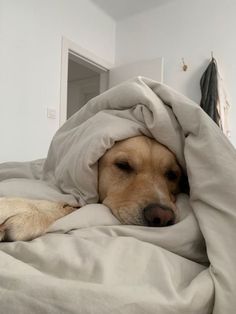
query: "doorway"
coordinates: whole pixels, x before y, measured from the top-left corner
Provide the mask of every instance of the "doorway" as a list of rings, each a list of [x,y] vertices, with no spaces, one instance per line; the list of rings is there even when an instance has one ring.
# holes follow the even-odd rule
[[[76,112],[80,109],[92,98],[107,90],[108,88],[108,73],[111,66],[110,64],[83,48],[63,37],[62,42],[62,56],[61,73],[60,118],[60,126]]]
[[[80,109],[92,98],[100,94],[100,73],[91,69],[87,66],[74,61],[70,57],[69,53],[68,74],[67,97],[67,120],[76,112]]]

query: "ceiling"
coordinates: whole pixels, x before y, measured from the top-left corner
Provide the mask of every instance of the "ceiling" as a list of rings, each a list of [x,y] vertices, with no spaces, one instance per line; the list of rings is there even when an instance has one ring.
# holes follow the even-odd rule
[[[146,11],[165,4],[175,0],[90,0],[106,13],[106,14],[110,15],[113,19],[118,20],[120,20],[136,14],[139,13]]]

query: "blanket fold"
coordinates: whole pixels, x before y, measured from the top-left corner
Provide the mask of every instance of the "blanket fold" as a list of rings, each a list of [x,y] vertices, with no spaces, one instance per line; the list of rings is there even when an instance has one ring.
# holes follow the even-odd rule
[[[79,204],[87,206],[57,221],[49,229],[47,234],[30,242],[8,243],[1,243],[1,260],[0,291],[1,305],[5,313],[19,312],[24,314],[30,309],[35,313],[56,313],[60,312],[79,313],[164,313],[234,314],[236,306],[235,294],[236,288],[235,262],[236,258],[235,244],[236,240],[236,155],[235,150],[216,125],[198,105],[167,86],[143,77],[137,77],[113,88],[91,100],[59,129],[53,139],[46,159],[25,164],[9,163],[0,165],[0,195],[20,196],[53,200],[64,200],[73,205]],[[141,134],[152,137],[166,146],[175,153],[179,162],[188,175],[190,187],[190,196],[181,194],[176,202],[181,212],[181,221],[172,227],[154,228],[120,225],[105,206],[92,204],[98,202],[97,185],[97,160],[117,141]],[[15,303],[8,301],[14,297]]]

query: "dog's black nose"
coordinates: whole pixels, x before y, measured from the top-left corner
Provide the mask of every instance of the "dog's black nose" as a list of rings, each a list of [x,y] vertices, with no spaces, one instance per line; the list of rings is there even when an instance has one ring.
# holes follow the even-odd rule
[[[172,209],[168,207],[158,204],[151,204],[149,205],[143,209],[143,214],[146,221],[149,226],[154,227],[161,227],[173,225],[175,221],[175,215]]]

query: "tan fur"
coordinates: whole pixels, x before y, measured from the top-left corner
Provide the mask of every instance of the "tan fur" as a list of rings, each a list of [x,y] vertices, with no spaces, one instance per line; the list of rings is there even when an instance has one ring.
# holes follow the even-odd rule
[[[175,205],[175,196],[178,191],[178,186],[181,170],[173,153],[169,151],[166,147],[151,139],[144,136],[138,136],[118,143],[109,150],[99,161],[99,189],[100,201],[109,207],[117,218],[124,224],[135,224],[144,225],[146,224],[143,218],[142,209],[148,205],[153,203],[161,204],[171,208],[177,214],[177,209]],[[135,170],[127,173],[117,168],[116,163],[120,161],[127,161]],[[165,173],[169,170],[175,171],[178,177],[176,181],[172,182],[167,180]]]
[[[58,203],[42,200],[33,200],[18,198],[0,198],[0,241],[4,239],[12,241],[13,240],[29,240],[41,235],[45,233],[48,227],[56,220],[70,213],[76,209],[72,207],[67,204],[62,203]]]
[[[146,225],[142,212],[147,205],[155,203],[164,205],[172,209],[174,213],[177,213],[175,202],[175,196],[178,191],[178,186],[181,170],[173,153],[169,151],[166,147],[151,139],[144,136],[139,136],[116,143],[110,150],[109,149],[99,161],[99,191],[100,201],[111,209],[112,213],[124,224],[133,224]],[[66,204],[51,202],[43,200],[33,200],[17,198],[0,198],[0,241],[5,239],[13,241],[18,240],[29,240],[45,233],[50,224],[56,220],[70,213],[76,209]],[[177,179],[173,182],[167,179],[166,174],[168,170],[173,170],[177,174]],[[121,162],[127,163],[132,167],[132,171],[125,171],[116,166]]]

